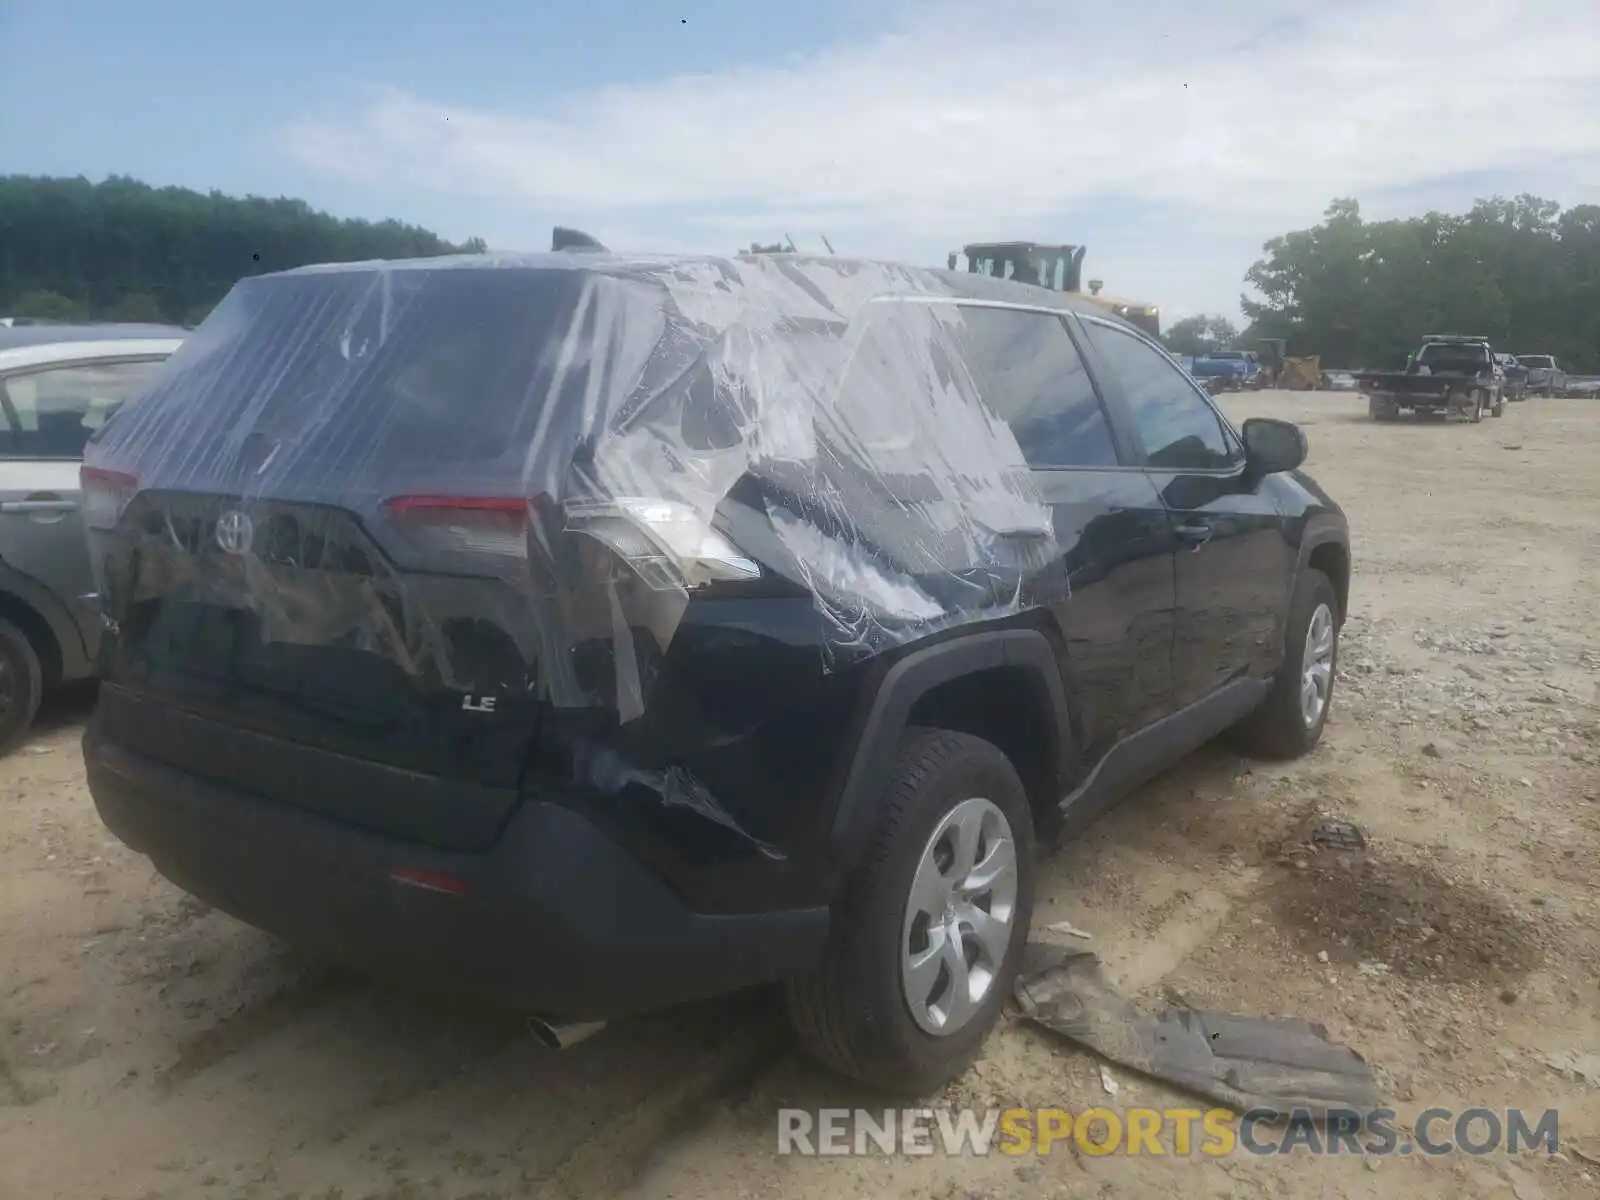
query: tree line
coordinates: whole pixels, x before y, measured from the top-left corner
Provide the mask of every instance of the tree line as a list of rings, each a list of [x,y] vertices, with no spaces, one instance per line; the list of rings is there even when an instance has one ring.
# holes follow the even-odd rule
[[[0,175],[0,316],[72,320],[118,320],[197,324],[239,277],[321,262],[428,256],[485,249],[479,238],[457,246],[425,229],[393,221],[374,222],[336,218],[295,199],[238,198],[175,187],[156,188],[130,178],[112,177],[96,184],[87,179]]]
[[[1479,201],[1465,214],[1430,213],[1406,219],[1366,222],[1355,199],[1334,200],[1317,226],[1271,239],[1244,278],[1260,297],[1242,296],[1240,305],[1251,323],[1236,341],[1248,349],[1263,337],[1285,337],[1291,355],[1320,355],[1325,366],[1381,369],[1401,366],[1427,333],[1481,334],[1503,352],[1553,354],[1571,371],[1600,374],[1600,206],[1582,205],[1563,210],[1557,203],[1525,195]],[[1188,353],[1232,329],[1218,318],[1200,317],[1176,323],[1167,335],[1173,351]]]
[[[1357,200],[1335,199],[1318,225],[1270,239],[1244,277],[1257,295],[1240,297],[1249,325],[1242,333],[1224,317],[1201,315],[1176,322],[1165,334],[1169,348],[1182,355],[1232,346],[1254,347],[1261,337],[1285,337],[1290,354],[1317,354],[1330,366],[1382,368],[1401,365],[1426,332],[1482,334],[1509,352],[1554,354],[1572,371],[1600,374],[1600,206],[1582,205],[1563,210],[1557,203],[1526,195],[1480,201],[1463,215],[1437,213],[1378,222],[1363,220]],[[237,198],[115,177],[97,183],[84,179],[0,175],[0,316],[197,323],[240,277],[313,263],[483,251],[481,238],[457,245],[412,224],[335,218],[295,199]],[[787,239],[747,251],[770,254],[793,248]]]

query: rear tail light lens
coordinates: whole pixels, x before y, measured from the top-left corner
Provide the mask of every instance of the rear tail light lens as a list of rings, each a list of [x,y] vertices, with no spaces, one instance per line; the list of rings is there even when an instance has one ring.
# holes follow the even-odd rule
[[[689,506],[651,498],[621,497],[607,501],[567,505],[568,528],[599,540],[627,562],[648,585],[658,590],[693,589],[717,582],[758,580],[762,573],[757,563],[745,556]]]
[[[722,581],[742,581],[760,578],[762,570],[687,505],[651,498],[621,497],[609,500],[572,502],[565,506],[566,528],[597,540],[625,562],[647,584],[656,590],[679,591]],[[425,548],[439,552],[490,555],[503,559],[526,559],[530,502],[520,497],[459,497],[436,495],[406,495],[391,498],[384,503],[392,518]]]
[[[454,896],[465,896],[471,893],[471,887],[465,880],[445,872],[425,868],[409,867],[399,867],[390,871],[390,877],[395,883],[425,891]]]
[[[435,495],[407,495],[390,498],[385,505],[391,517],[425,549],[456,554],[464,553],[488,555],[501,559],[527,559],[528,501],[520,497],[466,497]]]
[[[114,529],[139,486],[137,477],[129,473],[84,465],[80,470],[81,505],[85,524],[92,529],[108,530]]]

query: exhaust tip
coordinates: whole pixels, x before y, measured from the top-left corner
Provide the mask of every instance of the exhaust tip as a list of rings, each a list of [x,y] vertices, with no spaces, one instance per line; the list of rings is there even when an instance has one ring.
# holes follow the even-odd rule
[[[551,1022],[539,1017],[533,1017],[528,1020],[529,1029],[541,1045],[551,1050],[563,1050],[590,1038],[604,1029],[608,1022],[602,1021],[567,1023]]]

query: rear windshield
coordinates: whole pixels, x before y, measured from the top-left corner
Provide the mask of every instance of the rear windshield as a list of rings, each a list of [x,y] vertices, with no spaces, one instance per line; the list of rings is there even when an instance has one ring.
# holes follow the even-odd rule
[[[617,349],[638,347],[641,361],[660,334],[660,313],[624,287],[571,270],[442,268],[293,274],[242,281],[197,331],[139,409],[139,432],[108,431],[107,442],[132,437],[215,462],[222,446],[259,442],[293,444],[295,462],[305,469],[365,473],[374,467],[449,466],[518,461],[553,397],[571,414],[615,395],[617,373],[640,370]]]
[[[1462,344],[1432,343],[1423,347],[1418,360],[1425,363],[1441,362],[1470,363],[1482,364],[1489,362],[1489,350],[1481,344],[1466,343]]]
[[[1527,355],[1519,356],[1517,361],[1523,366],[1533,368],[1549,368],[1553,366],[1553,357],[1544,355]]]

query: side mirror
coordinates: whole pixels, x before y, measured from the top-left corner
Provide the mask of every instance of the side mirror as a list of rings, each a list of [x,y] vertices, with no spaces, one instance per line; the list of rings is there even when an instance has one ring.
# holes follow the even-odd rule
[[[1242,429],[1247,467],[1257,477],[1296,470],[1304,463],[1308,455],[1308,442],[1305,434],[1299,426],[1291,422],[1267,418],[1254,418],[1246,421]]]

